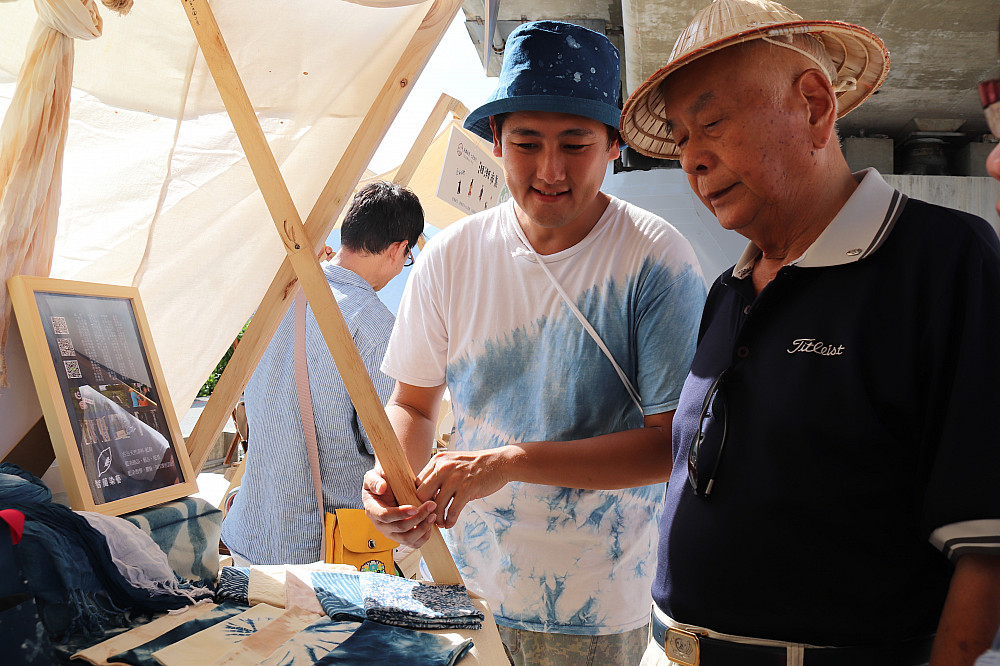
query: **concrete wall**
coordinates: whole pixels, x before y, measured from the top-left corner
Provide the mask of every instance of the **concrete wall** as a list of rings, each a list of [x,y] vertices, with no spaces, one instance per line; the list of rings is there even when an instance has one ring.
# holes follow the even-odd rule
[[[660,215],[680,231],[691,243],[698,257],[707,280],[712,281],[724,270],[735,263],[746,245],[746,239],[735,232],[724,230],[713,215],[693,194],[682,169],[655,169],[647,171],[634,171],[615,174],[609,169],[602,190]],[[991,178],[972,177],[885,175],[886,182],[911,197],[969,212],[984,218],[1000,233],[1000,219],[996,210],[997,201],[1000,196],[1000,183]]]
[[[707,280],[711,282],[724,270],[735,263],[746,245],[746,239],[734,232],[723,229],[714,216],[691,191],[685,174],[679,169],[655,169],[647,171],[635,171],[613,174],[609,168],[602,190],[657,214],[665,219],[681,232],[692,245],[698,257]]]
[[[988,177],[928,176],[902,175],[885,175],[885,179],[891,185],[911,197],[975,214],[985,219],[996,231],[1000,232],[1000,217],[997,213],[996,207],[1000,192],[1000,182]]]

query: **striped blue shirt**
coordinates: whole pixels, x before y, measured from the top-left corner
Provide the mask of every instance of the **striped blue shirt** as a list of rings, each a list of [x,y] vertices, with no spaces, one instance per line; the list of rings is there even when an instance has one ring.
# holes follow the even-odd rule
[[[249,452],[241,487],[222,526],[222,540],[232,552],[255,564],[313,563],[321,558],[321,524],[299,411],[294,366],[294,305],[286,314],[244,392],[249,431]],[[374,465],[373,451],[310,308],[306,312],[306,349],[325,508],[362,508],[360,496],[363,474]],[[395,382],[379,369],[395,319],[363,278],[341,267],[326,263],[323,270],[383,405],[389,397]]]

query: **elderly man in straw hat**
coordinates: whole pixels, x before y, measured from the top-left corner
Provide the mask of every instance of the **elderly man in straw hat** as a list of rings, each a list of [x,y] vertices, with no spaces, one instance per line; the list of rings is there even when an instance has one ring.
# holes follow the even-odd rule
[[[759,664],[966,664],[987,647],[1000,619],[1000,381],[995,339],[1000,326],[1000,242],[981,218],[907,198],[870,169],[852,175],[839,148],[834,121],[863,102],[885,79],[889,58],[880,40],[862,27],[831,21],[809,21],[768,0],[718,0],[698,14],[678,40],[669,62],[629,97],[620,123],[625,140],[646,155],[679,159],[694,192],[726,228],[736,230],[751,241],[736,265],[715,281],[705,306],[697,350],[673,423],[674,462],[661,524],[651,635],[644,664],[754,665]]]
[[[690,245],[662,219],[600,191],[609,163],[619,155],[619,55],[606,36],[568,23],[544,21],[520,25],[508,37],[497,92],[466,119],[466,127],[492,142],[513,200],[463,220],[437,235],[420,254],[406,290],[382,369],[398,381],[387,411],[419,480],[420,507],[398,507],[378,468],[366,476],[366,507],[375,524],[395,540],[419,547],[435,522],[447,528],[444,536],[470,588],[490,601],[505,642],[517,664],[609,664],[638,662],[647,641],[648,608],[638,613],[637,598],[648,597],[654,571],[657,521],[670,464],[670,422],[692,354],[706,287]],[[449,452],[430,459],[434,422],[447,383],[456,423]]]

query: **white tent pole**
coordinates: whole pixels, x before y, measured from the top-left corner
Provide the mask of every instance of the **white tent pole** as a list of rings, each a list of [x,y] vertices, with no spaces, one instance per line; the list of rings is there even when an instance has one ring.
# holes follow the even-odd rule
[[[415,477],[401,448],[317,260],[316,251],[299,216],[264,135],[207,0],[181,0],[250,165],[286,250],[287,256],[309,301],[318,324],[395,495],[402,504],[418,504]],[[421,549],[435,582],[462,584],[462,579],[439,531],[435,528],[430,539]],[[433,49],[460,6],[461,0],[435,0],[421,28],[435,15],[438,31],[417,32],[415,36],[423,36]],[[382,134],[391,117],[383,118],[378,134]],[[438,14],[433,9],[445,9]]]

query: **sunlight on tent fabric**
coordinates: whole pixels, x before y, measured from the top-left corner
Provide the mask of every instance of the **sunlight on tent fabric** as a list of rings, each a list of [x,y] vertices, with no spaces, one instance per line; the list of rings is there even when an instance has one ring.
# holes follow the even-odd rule
[[[462,128],[460,120],[449,120],[435,137],[420,161],[411,179],[406,185],[417,194],[424,211],[425,223],[432,225],[438,229],[443,229],[466,216],[467,213],[440,199],[436,195],[450,135],[453,128],[458,128],[471,142],[478,143],[487,153],[492,150],[491,145],[472,133]],[[398,166],[390,171],[366,178],[358,183],[355,191],[371,180],[379,180],[394,181],[399,170]],[[343,213],[335,226],[339,228],[343,219]],[[497,161],[497,170],[501,168]]]
[[[92,42],[77,42],[69,133],[65,156],[62,197],[51,276],[139,287],[175,408],[183,411],[262,298],[285,253],[182,7],[176,0],[142,0],[125,18],[104,11],[104,35]],[[213,0],[211,6],[300,216],[305,219],[431,3],[367,2],[369,6],[337,0],[309,3],[280,0]],[[0,114],[9,106],[29,35],[37,17],[31,1],[0,2]],[[30,376],[10,377],[22,384],[0,394],[0,415],[7,393],[32,388]]]

